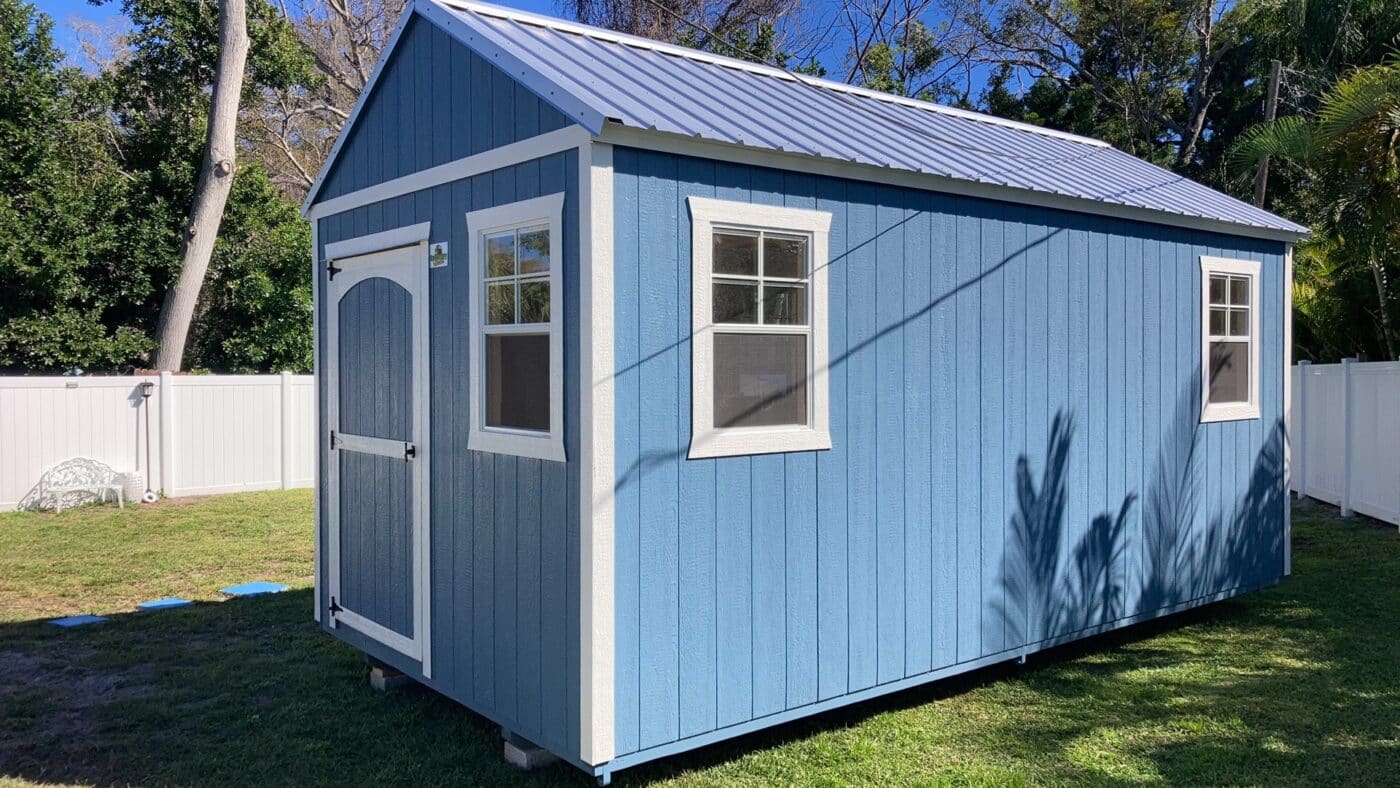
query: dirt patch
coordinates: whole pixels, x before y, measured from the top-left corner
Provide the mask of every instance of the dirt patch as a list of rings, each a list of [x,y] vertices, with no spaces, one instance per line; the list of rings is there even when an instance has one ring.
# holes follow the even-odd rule
[[[109,742],[98,721],[100,708],[123,699],[148,695],[152,690],[154,671],[150,665],[131,665],[118,670],[89,668],[81,664],[93,651],[56,640],[51,646],[62,653],[0,651],[0,661],[6,677],[0,685],[0,775],[24,775],[58,781],[74,766],[89,774],[93,772],[92,753],[102,751]]]

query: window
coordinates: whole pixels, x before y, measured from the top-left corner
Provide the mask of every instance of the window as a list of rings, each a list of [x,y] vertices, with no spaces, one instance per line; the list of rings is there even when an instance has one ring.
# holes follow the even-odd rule
[[[691,458],[830,449],[827,388],[826,269],[830,213],[690,197],[688,202],[693,221],[692,242],[692,419]]]
[[[470,418],[469,449],[559,461],[565,460],[562,436],[561,238],[563,193],[467,213],[466,220],[469,236],[469,272],[472,293],[471,314]]]
[[[1258,312],[1260,267],[1259,262],[1202,257],[1202,421],[1210,422],[1258,418],[1259,323]]]

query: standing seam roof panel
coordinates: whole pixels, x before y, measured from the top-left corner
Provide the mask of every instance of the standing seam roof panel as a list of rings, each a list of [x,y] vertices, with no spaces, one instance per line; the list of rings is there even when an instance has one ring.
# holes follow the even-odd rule
[[[894,97],[880,97],[858,88],[788,74],[766,67],[620,36],[614,33],[463,0],[424,0],[449,14],[541,75],[548,83],[603,117],[635,128],[927,174],[1269,230],[1307,235],[1304,227],[1098,142],[978,114]]]

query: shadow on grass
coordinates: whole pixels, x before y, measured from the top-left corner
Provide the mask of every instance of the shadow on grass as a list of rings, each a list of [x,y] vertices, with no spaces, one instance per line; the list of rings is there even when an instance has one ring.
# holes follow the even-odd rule
[[[165,611],[113,615],[108,623],[62,630],[40,621],[0,625],[0,656],[7,674],[0,686],[0,778],[99,784],[221,784],[520,783],[523,776],[502,762],[499,728],[450,700],[417,686],[385,694],[370,690],[361,653],[322,632],[311,619],[311,591],[299,591]],[[589,783],[572,767],[558,766],[528,776],[534,784]]]
[[[157,612],[116,614],[106,623],[62,631],[41,620],[0,626],[0,654],[8,674],[0,693],[0,778],[93,784],[272,784],[339,783],[592,784],[591,778],[565,765],[526,775],[503,764],[498,727],[452,701],[418,686],[385,694],[369,690],[361,653],[322,632],[309,618],[310,590]],[[998,666],[744,737],[723,744],[618,774],[619,784],[640,783],[721,764],[744,753],[776,747],[825,731],[853,726],[871,716],[957,695],[1020,672],[1012,667]],[[1059,650],[1050,659],[1087,653],[1200,618],[1192,614]]]

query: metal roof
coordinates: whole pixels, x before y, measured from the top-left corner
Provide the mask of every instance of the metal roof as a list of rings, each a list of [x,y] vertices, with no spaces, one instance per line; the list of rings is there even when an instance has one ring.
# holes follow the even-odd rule
[[[793,74],[780,69],[482,3],[459,0],[420,0],[414,8],[440,23],[598,136],[608,122],[717,142],[944,177],[958,181],[1030,191],[1268,231],[1272,234],[1306,236],[1308,229],[1095,140],[981,114]]]

